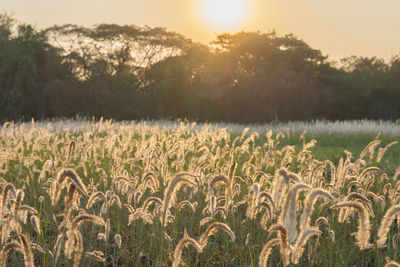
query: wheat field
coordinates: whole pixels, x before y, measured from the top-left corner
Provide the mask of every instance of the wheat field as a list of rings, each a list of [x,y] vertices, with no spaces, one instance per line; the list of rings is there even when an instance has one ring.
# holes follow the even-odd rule
[[[18,123],[5,123],[0,129],[0,266],[186,266],[399,266],[400,188],[400,153],[397,147],[396,125],[378,129],[384,134],[371,136],[374,132],[370,129],[362,140],[369,138],[366,144],[353,150],[343,147],[344,140],[358,140],[353,136],[340,136],[346,132],[308,133],[283,128],[267,129],[239,128],[181,122],[169,127],[136,122],[114,123],[110,120],[94,121],[74,121]]]

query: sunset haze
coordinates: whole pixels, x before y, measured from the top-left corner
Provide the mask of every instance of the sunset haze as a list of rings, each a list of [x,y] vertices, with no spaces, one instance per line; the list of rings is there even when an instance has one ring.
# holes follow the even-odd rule
[[[103,23],[146,25],[154,27],[165,27],[169,30],[175,31],[200,42],[207,43],[215,39],[217,34],[226,31],[230,32],[245,31],[259,31],[264,32],[275,30],[281,35],[292,33],[329,56],[333,59],[339,59],[350,55],[375,56],[388,59],[399,52],[400,42],[399,30],[400,26],[400,2],[396,0],[380,1],[376,0],[366,1],[359,0],[347,1],[343,0],[331,1],[310,0],[306,1],[273,1],[252,0],[242,1],[246,10],[240,20],[228,27],[211,23],[204,11],[204,0],[171,0],[132,1],[123,0],[117,1],[93,0],[81,1],[73,0],[66,2],[43,0],[38,1],[22,0],[2,0],[1,10],[11,14],[20,21],[35,25],[39,29],[58,24],[70,23],[86,26]]]

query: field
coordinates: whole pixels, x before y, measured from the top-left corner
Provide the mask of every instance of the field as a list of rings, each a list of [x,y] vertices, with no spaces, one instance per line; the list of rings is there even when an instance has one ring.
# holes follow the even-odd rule
[[[179,123],[133,122],[117,123],[101,121],[60,121],[20,124],[6,123],[0,129],[0,266],[141,266],[398,266],[394,261],[399,261],[400,193],[400,145],[396,143],[400,135],[400,127],[395,123],[361,121],[331,124],[326,122],[303,124],[244,126]]]

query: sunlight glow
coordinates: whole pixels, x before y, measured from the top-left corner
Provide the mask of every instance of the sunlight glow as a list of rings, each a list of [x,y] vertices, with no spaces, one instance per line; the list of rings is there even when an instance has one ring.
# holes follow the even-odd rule
[[[204,0],[202,8],[207,23],[215,28],[224,29],[231,29],[234,27],[239,25],[245,19],[247,11],[247,6],[244,0]]]

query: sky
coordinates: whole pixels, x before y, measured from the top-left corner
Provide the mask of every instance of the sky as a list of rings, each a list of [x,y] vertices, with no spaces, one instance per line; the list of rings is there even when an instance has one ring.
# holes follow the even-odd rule
[[[103,23],[113,23],[122,25],[133,24],[140,26],[163,27],[182,34],[196,41],[207,43],[214,40],[218,33],[226,32],[251,31],[267,32],[274,30],[280,35],[291,33],[308,43],[312,48],[319,49],[333,60],[353,55],[364,56],[375,56],[388,60],[394,55],[400,54],[400,0],[269,0],[211,0],[215,1],[224,1],[241,2],[244,12],[240,14],[240,18],[228,25],[223,25],[210,18],[210,10],[205,7],[207,0],[70,0],[66,1],[56,0],[0,0],[0,11],[8,13],[20,21],[34,25],[38,29],[42,29],[52,25],[69,23],[87,26]],[[232,4],[214,11],[221,19],[229,15]]]

